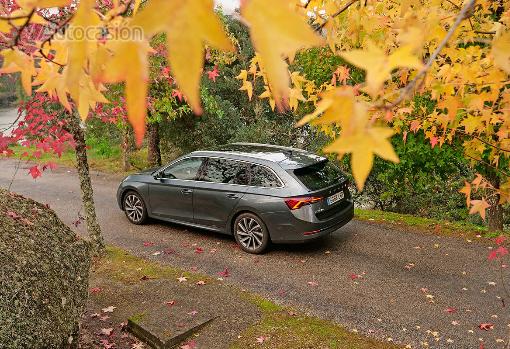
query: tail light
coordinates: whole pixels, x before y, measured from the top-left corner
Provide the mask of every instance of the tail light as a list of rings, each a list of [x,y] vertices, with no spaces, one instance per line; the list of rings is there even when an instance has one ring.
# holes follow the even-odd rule
[[[289,208],[291,210],[295,210],[307,205],[317,202],[322,201],[323,198],[319,197],[299,197],[295,198],[290,198],[285,200],[285,202]]]

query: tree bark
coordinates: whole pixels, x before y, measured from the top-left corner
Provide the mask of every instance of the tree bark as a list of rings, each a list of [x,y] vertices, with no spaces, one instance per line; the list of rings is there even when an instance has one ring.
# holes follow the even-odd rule
[[[79,119],[75,114],[71,114],[68,119],[70,131],[74,138],[75,144],[75,151],[77,164],[76,165],[78,172],[82,197],[83,208],[84,208],[88,234],[92,244],[93,250],[95,255],[101,255],[105,248],[100,226],[99,225],[97,219],[93,195],[93,190],[90,177],[86,148],[85,137],[83,129],[81,128]]]
[[[499,203],[500,199],[500,195],[495,193],[489,197],[487,202],[491,205],[487,210],[487,217],[488,227],[489,231],[493,232],[498,231],[503,231],[503,211],[502,207]],[[500,189],[500,179],[494,171],[489,171],[487,177],[491,184],[495,189]]]
[[[122,131],[122,166],[124,171],[129,171],[129,170],[131,166],[129,159],[130,148],[129,143],[129,129],[127,124],[125,123],[123,128]]]
[[[148,152],[147,159],[148,163],[151,167],[160,166],[162,162],[161,158],[160,143],[159,129],[159,125],[156,121],[155,123],[148,123],[147,128],[148,148]]]

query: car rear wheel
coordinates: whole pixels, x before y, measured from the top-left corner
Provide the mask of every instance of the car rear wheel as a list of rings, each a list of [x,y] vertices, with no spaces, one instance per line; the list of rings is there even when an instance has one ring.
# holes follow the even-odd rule
[[[244,251],[254,254],[260,254],[264,252],[268,246],[270,241],[268,230],[262,220],[256,215],[249,213],[243,213],[236,218],[234,225],[234,234],[236,241]]]
[[[123,202],[124,206],[124,210],[128,219],[131,223],[139,225],[144,224],[147,220],[147,216],[148,218],[146,207],[141,197],[138,193],[131,191],[124,196],[124,200]]]

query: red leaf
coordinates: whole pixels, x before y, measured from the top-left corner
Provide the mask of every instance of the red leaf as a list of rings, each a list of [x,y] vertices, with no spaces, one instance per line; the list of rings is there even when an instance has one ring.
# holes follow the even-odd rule
[[[204,252],[203,248],[199,247],[198,246],[195,250],[195,253],[200,254]]]
[[[7,216],[14,219],[18,219],[22,217],[16,213],[12,211],[8,211],[7,214]]]
[[[29,174],[35,179],[41,176],[41,174],[40,170],[39,170],[37,165],[32,167],[29,170]]]
[[[143,242],[143,246],[146,247],[151,247],[155,245],[155,243],[151,242]]]
[[[480,329],[482,330],[489,331],[487,330],[492,330],[494,327],[494,325],[490,323],[481,323],[479,326]]]
[[[89,289],[90,293],[99,293],[101,290],[102,289],[98,287],[94,287]]]
[[[218,273],[219,276],[224,277],[229,277],[230,275],[230,273],[227,267],[226,269],[225,267],[224,271]]]
[[[452,307],[448,307],[445,311],[449,313],[453,313],[456,312],[456,309]]]
[[[504,236],[500,236],[496,238],[495,241],[497,245],[502,245],[503,243],[506,239],[506,237]]]
[[[488,260],[491,261],[495,259],[500,258],[508,254],[508,252],[507,248],[503,246],[499,246],[496,250],[491,251],[488,256]]]

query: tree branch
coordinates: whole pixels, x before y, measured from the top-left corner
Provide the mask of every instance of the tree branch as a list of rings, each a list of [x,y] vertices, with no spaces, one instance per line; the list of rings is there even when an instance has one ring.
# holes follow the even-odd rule
[[[427,63],[411,82],[404,88],[402,90],[399,97],[395,101],[388,105],[384,105],[377,107],[380,109],[389,109],[394,107],[402,102],[407,96],[411,91],[413,91],[419,80],[425,77],[425,76],[430,69],[437,58],[439,54],[446,45],[453,35],[455,31],[460,25],[462,21],[466,18],[473,7],[476,1],[477,0],[469,0],[464,6],[457,16],[454,23],[451,27],[446,35],[436,49],[429,58]]]
[[[324,22],[316,28],[317,33],[318,32],[321,31],[329,20],[336,17],[348,9],[350,6],[359,1],[360,0],[351,0],[341,8],[331,15],[329,19],[328,17],[328,20]]]

